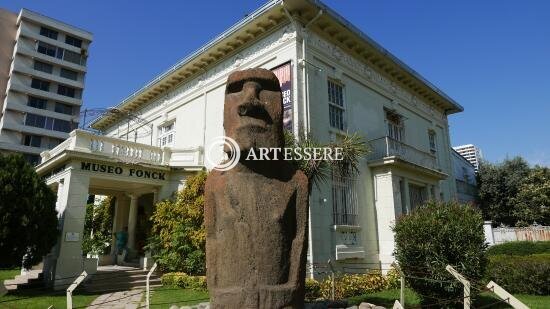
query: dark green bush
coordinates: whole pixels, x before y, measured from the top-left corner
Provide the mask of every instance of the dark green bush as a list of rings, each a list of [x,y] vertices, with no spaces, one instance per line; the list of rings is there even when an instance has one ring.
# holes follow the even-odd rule
[[[450,264],[460,273],[474,282],[478,282],[482,278],[487,262],[485,254],[486,246],[483,230],[483,221],[481,213],[470,205],[462,205],[455,202],[441,203],[432,201],[414,211],[410,214],[399,218],[394,227],[396,247],[395,255],[410,287],[421,296],[423,303],[433,303],[435,299],[460,299],[463,295],[463,286],[446,271],[445,267]]]
[[[488,256],[499,255],[507,255],[522,256],[536,254],[542,254],[546,253],[550,254],[550,241],[540,241],[536,242],[528,241],[514,241],[492,246],[487,251]]]
[[[550,295],[550,254],[538,254],[534,255],[520,256],[500,255],[490,256],[485,278],[487,282],[491,280],[498,284],[506,290],[511,293],[542,295]]]

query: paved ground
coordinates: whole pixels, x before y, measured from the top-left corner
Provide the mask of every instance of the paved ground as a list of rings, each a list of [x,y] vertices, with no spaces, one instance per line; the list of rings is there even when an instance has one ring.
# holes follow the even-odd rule
[[[96,298],[87,308],[90,309],[97,309],[101,308],[114,309],[135,309],[139,307],[144,294],[144,290],[140,289],[134,289],[134,290],[115,292],[103,294]]]

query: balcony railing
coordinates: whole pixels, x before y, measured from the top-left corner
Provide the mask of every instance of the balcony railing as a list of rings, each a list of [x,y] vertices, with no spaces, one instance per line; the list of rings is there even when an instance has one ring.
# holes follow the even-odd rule
[[[439,168],[435,155],[423,151],[387,136],[369,141],[372,151],[369,156],[369,160],[377,160],[392,157],[396,157],[405,161],[424,167],[434,170],[438,170]]]
[[[123,162],[132,163],[145,163],[157,165],[165,165],[181,167],[190,166],[200,166],[203,164],[202,155],[202,148],[198,147],[183,149],[174,149],[166,147],[158,147],[124,140],[112,137],[97,135],[81,130],[75,130],[70,133],[69,138],[51,150],[45,151],[41,153],[42,163],[46,162],[52,158],[66,150],[101,155]]]

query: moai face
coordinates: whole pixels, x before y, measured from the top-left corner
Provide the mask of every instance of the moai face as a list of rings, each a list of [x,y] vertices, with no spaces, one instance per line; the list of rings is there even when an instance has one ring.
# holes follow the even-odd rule
[[[283,111],[282,98],[279,81],[271,71],[264,69],[249,69],[231,73],[228,78],[225,95],[224,114],[224,127],[226,136],[234,139],[242,152],[247,151],[252,148],[267,147],[271,148],[284,146],[283,125]]]

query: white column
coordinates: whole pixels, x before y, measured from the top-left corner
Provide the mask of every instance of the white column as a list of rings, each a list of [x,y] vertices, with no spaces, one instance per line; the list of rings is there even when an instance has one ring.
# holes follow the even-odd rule
[[[407,214],[410,214],[411,212],[410,194],[409,189],[409,182],[407,178],[405,177],[403,181],[404,183],[404,193],[405,203],[407,211]]]
[[[130,205],[128,221],[128,246],[131,250],[135,248],[135,232],[137,220],[138,204],[138,198],[139,196],[135,194],[131,194],[130,196],[129,194],[130,200]]]
[[[120,210],[119,211],[120,197],[118,194],[115,198],[114,211],[112,229],[111,246],[111,254],[114,254],[116,246],[116,238],[113,233],[117,233],[119,228],[117,223]]]
[[[82,247],[82,241],[86,209],[86,202],[88,197],[89,183],[89,176],[71,171],[68,176],[64,178],[64,182],[58,198],[58,206],[62,211],[62,218],[61,236],[58,245],[58,250],[56,260],[56,265],[54,279],[55,289],[62,289],[72,282],[83,270]]]

